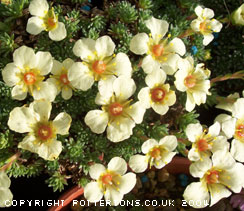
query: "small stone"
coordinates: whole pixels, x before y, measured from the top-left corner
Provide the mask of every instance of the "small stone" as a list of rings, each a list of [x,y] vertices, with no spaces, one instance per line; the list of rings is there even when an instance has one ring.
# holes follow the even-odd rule
[[[141,178],[141,182],[144,183],[148,182],[149,181],[147,176],[145,175],[144,174]]]
[[[185,187],[186,186],[188,185],[188,176],[185,174],[181,174],[177,177],[179,177],[181,186]]]
[[[147,174],[148,178],[150,179],[154,179],[155,177],[155,171],[149,171]]]
[[[158,171],[157,178],[159,182],[164,182],[168,180],[169,176],[169,174],[166,169],[162,169]]]

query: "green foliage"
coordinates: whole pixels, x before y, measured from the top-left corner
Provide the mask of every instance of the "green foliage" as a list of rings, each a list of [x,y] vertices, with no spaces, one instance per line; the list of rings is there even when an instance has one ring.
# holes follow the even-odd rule
[[[137,88],[132,98],[135,103],[138,99],[138,92],[146,86],[145,79],[146,75],[141,66],[143,56],[134,55],[129,49],[131,39],[136,34],[141,32],[150,33],[144,22],[152,16],[164,19],[170,23],[168,34],[172,34],[170,39],[181,37],[186,46],[186,56],[192,55],[196,63],[205,63],[212,73],[211,78],[231,72],[232,73],[243,69],[243,58],[244,52],[242,35],[244,28],[226,24],[210,45],[203,46],[203,36],[199,34],[183,36],[194,17],[194,9],[198,4],[214,9],[215,17],[219,19],[228,16],[228,12],[224,5],[222,0],[196,0],[168,0],[104,1],[103,10],[94,7],[89,11],[85,11],[80,8],[86,4],[88,0],[77,0],[65,1],[59,0],[50,2],[58,16],[59,20],[64,23],[67,30],[67,36],[64,40],[57,42],[50,40],[46,31],[36,36],[29,35],[25,30],[29,16],[28,11],[29,0],[13,0],[10,5],[0,4],[0,56],[0,72],[9,63],[13,61],[12,56],[14,49],[21,45],[26,45],[33,48],[37,51],[49,51],[55,59],[61,62],[67,58],[80,61],[73,53],[74,42],[83,37],[90,38],[95,40],[104,35],[109,35],[116,44],[115,53],[124,52],[129,56],[133,69],[132,77],[135,81]],[[7,123],[11,110],[15,107],[30,103],[33,99],[29,97],[24,101],[13,100],[11,96],[11,88],[6,86],[0,73],[0,167],[4,166],[15,153],[20,152],[21,156],[11,165],[7,171],[10,176],[17,177],[24,176],[29,177],[38,175],[45,172],[51,177],[45,182],[56,191],[62,191],[67,183],[68,177],[65,175],[71,175],[72,182],[83,187],[90,181],[88,171],[92,163],[101,163],[105,165],[115,156],[123,157],[127,162],[132,155],[141,153],[141,146],[147,139],[152,138],[159,140],[165,136],[171,134],[176,135],[179,141],[177,151],[181,154],[186,156],[188,143],[186,143],[184,132],[188,124],[198,122],[199,115],[196,111],[190,112],[185,112],[186,93],[175,90],[177,97],[177,103],[169,109],[168,114],[160,116],[151,109],[147,109],[142,123],[135,126],[132,136],[123,142],[115,143],[108,140],[105,132],[101,134],[94,134],[84,122],[84,117],[90,110],[101,109],[94,101],[99,87],[96,81],[89,91],[74,90],[71,100],[65,100],[59,95],[52,104],[53,106],[51,119],[61,112],[66,112],[72,116],[72,123],[68,136],[58,136],[57,139],[62,142],[63,148],[58,160],[50,161],[45,161],[36,154],[24,150],[20,150],[16,147],[26,134],[19,134],[9,130]],[[216,97],[223,94],[225,95],[243,89],[242,83],[228,81],[217,84],[210,89],[212,94],[207,97],[207,103],[201,107],[212,109],[216,103]],[[228,9],[232,11],[239,6],[239,1],[225,0]],[[174,76],[167,76],[167,83],[174,84]],[[110,210],[123,210],[122,206],[115,208],[109,207]],[[193,56],[192,49],[194,45],[198,51]]]
[[[185,113],[183,114],[176,119],[176,122],[179,127],[180,130],[183,131],[186,129],[187,125],[192,123],[196,123],[198,122],[197,117],[200,115],[194,112],[196,111],[191,111],[193,112]]]
[[[62,175],[58,172],[55,172],[50,178],[46,180],[46,182],[48,185],[48,187],[52,187],[54,192],[58,191],[62,191],[63,190],[65,185],[68,185],[67,180],[66,180],[64,175]]]

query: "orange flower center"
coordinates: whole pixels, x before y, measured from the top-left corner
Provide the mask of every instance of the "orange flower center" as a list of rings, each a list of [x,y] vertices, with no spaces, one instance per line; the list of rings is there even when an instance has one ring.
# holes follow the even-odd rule
[[[197,147],[200,152],[205,151],[209,149],[209,146],[206,140],[205,139],[201,139],[197,141]]]
[[[153,45],[152,48],[152,52],[154,56],[158,57],[162,55],[164,51],[164,49],[162,45],[158,44],[157,45]]]
[[[96,61],[92,64],[92,68],[94,72],[98,74],[102,74],[106,69],[106,64],[102,61],[96,60],[98,61]]]
[[[166,94],[165,90],[159,87],[156,87],[158,88],[153,88],[155,89],[151,90],[151,97],[154,102],[159,102],[163,100]]]
[[[101,179],[102,183],[106,185],[109,184],[113,183],[112,182],[112,175],[108,173],[104,175],[101,177]]]
[[[161,152],[159,148],[154,148],[151,152],[150,154],[152,156],[150,157],[157,158],[160,156]]]
[[[37,132],[38,135],[41,140],[45,141],[52,137],[53,134],[52,129],[50,126],[46,125],[40,125]]]
[[[122,114],[123,110],[123,106],[119,103],[116,102],[112,104],[109,106],[109,113],[113,116],[118,116]]]
[[[55,28],[56,26],[56,22],[54,17],[49,17],[47,21],[48,26],[51,28]]]
[[[244,139],[244,124],[239,124],[236,128],[236,133],[237,137],[241,138],[239,139]]]
[[[190,75],[186,77],[184,81],[184,84],[189,88],[193,88],[196,84],[196,78],[194,76]]]
[[[24,81],[27,85],[31,85],[35,83],[36,81],[36,77],[34,73],[32,72],[28,72],[24,74]]]
[[[60,76],[60,81],[64,84],[66,85],[70,83],[70,81],[68,79],[67,74],[63,74],[61,75]]]
[[[214,184],[218,182],[219,174],[220,173],[216,170],[211,170],[206,173],[206,178],[205,176],[207,184]]]
[[[200,28],[199,26],[200,30],[201,31],[205,31],[207,26],[206,22],[202,22],[201,24],[200,22]]]

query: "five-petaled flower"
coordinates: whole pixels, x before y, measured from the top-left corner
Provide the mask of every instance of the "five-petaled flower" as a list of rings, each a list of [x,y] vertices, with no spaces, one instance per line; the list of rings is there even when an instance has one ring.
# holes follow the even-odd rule
[[[127,170],[127,165],[124,159],[119,157],[115,157],[110,160],[107,168],[101,164],[95,164],[90,167],[89,173],[91,178],[95,180],[95,181],[89,183],[85,186],[84,191],[84,197],[91,202],[96,202],[102,199],[104,195],[105,200],[109,200],[113,206],[117,206],[123,198],[124,194],[126,194],[132,190],[136,183],[136,175],[132,172],[125,174]]]
[[[223,133],[225,134],[227,138],[233,138],[231,145],[231,153],[232,155],[237,161],[244,162],[244,108],[244,98],[240,98],[233,104],[232,109],[232,116],[225,114],[221,114],[217,116],[215,120],[221,123]]]
[[[162,168],[171,161],[174,156],[177,153],[172,151],[175,150],[177,146],[177,138],[172,135],[168,135],[170,136],[166,136],[159,141],[159,142],[153,139],[150,139],[143,143],[142,148],[141,146],[142,152],[147,155],[134,155],[130,157],[129,164],[130,167],[134,172],[139,173],[144,172],[148,167],[149,163],[149,167],[154,166],[158,169]]]
[[[94,81],[99,81],[98,86],[99,92],[105,95],[110,95],[113,82],[116,78],[115,76],[119,76],[123,75],[131,78],[132,70],[130,61],[127,55],[123,53],[119,53],[116,55],[114,55],[114,51],[115,45],[112,40],[109,36],[103,36],[95,40],[88,38],[84,38],[77,41],[74,46],[73,51],[75,55],[81,58],[84,62],[78,62],[74,64],[70,71],[68,75],[70,80],[78,80],[75,86],[78,89],[85,91],[87,90],[93,85]]]
[[[209,91],[208,91],[210,87],[210,82],[211,81],[207,80],[210,75],[210,71],[208,69],[204,69],[204,64],[197,64],[195,68],[194,65],[194,61],[192,57],[188,56],[187,58],[179,60],[179,70],[175,75],[176,79],[174,83],[177,89],[182,92],[187,92],[186,110],[190,112],[191,111],[193,110],[196,104],[199,105],[206,102],[206,95],[210,95]]]
[[[206,8],[203,9],[200,5],[195,8],[195,12],[198,17],[198,18],[192,21],[191,26],[192,30],[193,30],[200,33],[204,36],[203,43],[205,46],[209,44],[214,38],[213,32],[220,32],[220,31],[222,28],[222,24],[218,21],[215,19],[213,19],[214,15],[214,14],[213,10]]]
[[[60,113],[52,122],[49,119],[51,112],[52,106],[50,102],[43,100],[38,100],[40,101],[35,101],[30,104],[29,107],[24,106],[15,108],[11,111],[9,116],[8,125],[10,129],[16,132],[23,133],[29,133],[18,145],[18,147],[38,154],[38,155],[46,160],[53,160],[58,157],[62,150],[62,143],[56,140],[57,134],[64,135],[68,134],[69,129],[71,122],[71,118],[66,112]]]
[[[66,36],[67,34],[66,29],[64,23],[58,21],[58,18],[54,12],[53,8],[49,9],[48,1],[44,0],[32,0],[29,6],[29,8],[30,14],[34,16],[28,19],[26,31],[31,34],[36,35],[40,33],[44,30],[48,31],[50,39],[57,41],[63,40]]]
[[[72,89],[74,89],[74,85],[76,84],[78,79],[76,80],[70,81],[68,75],[68,74],[70,71],[71,67],[74,63],[75,62],[71,59],[67,58],[61,64],[59,61],[55,60],[53,62],[53,67],[51,71],[52,75],[51,76],[47,81],[55,85],[57,89],[57,93],[58,95],[61,90],[62,97],[66,100],[70,99],[72,96]]]
[[[177,69],[177,62],[180,57],[184,55],[186,51],[185,46],[182,40],[178,38],[175,38],[169,42],[170,34],[166,39],[164,37],[168,30],[169,25],[166,21],[158,19],[153,17],[145,22],[146,26],[150,29],[151,32],[149,36],[145,33],[139,33],[133,37],[130,43],[130,50],[135,54],[139,55],[148,54],[143,60],[141,65],[143,69],[147,74],[151,73],[155,69],[159,69],[160,65],[167,74],[172,75]]]
[[[229,143],[227,142],[227,138],[224,136],[219,136],[220,130],[220,125],[218,122],[214,122],[216,123],[209,127],[208,133],[207,134],[207,130],[203,130],[202,126],[198,123],[194,124],[189,124],[186,129],[186,134],[188,138],[192,143],[192,147],[188,153],[188,157],[191,161],[195,161],[202,160],[207,156],[209,157],[210,155],[218,150],[225,151],[227,152],[229,149]]]
[[[6,65],[2,72],[3,79],[8,86],[13,87],[12,92],[12,97],[18,100],[22,100],[26,98],[28,92],[33,96],[35,100],[44,99],[51,101],[55,100],[57,90],[54,85],[48,82],[42,82],[45,78],[44,76],[48,74],[51,70],[53,65],[52,55],[48,52],[42,52],[40,51],[35,54],[34,49],[24,46],[16,49],[13,55],[13,62]]]
[[[187,186],[184,192],[183,196],[185,200],[189,202],[191,200],[196,201],[200,201],[200,203],[194,203],[193,207],[197,208],[201,208],[205,207],[210,203],[210,207],[215,204],[221,199],[227,197],[231,195],[231,190],[236,193],[238,193],[242,190],[243,182],[244,166],[240,163],[236,163],[235,161],[229,152],[219,150],[213,154],[212,159],[205,157],[203,161],[198,161],[190,165],[190,172],[192,176],[200,178],[200,182],[194,182]]]
[[[11,192],[9,188],[11,183],[10,179],[9,178],[5,172],[1,170],[0,171],[0,207],[3,207],[10,206],[13,198],[13,194]],[[7,202],[9,203],[6,203]]]
[[[129,99],[135,91],[136,87],[133,79],[129,78],[125,76],[121,76],[114,80],[111,94],[105,96],[98,93],[95,101],[97,105],[102,105],[102,110],[95,110],[89,111],[85,117],[85,122],[91,129],[95,133],[99,134],[104,132],[107,126],[107,136],[110,141],[115,142],[119,142],[124,140],[128,138],[132,135],[132,130],[135,126],[136,123],[139,124],[142,122],[145,111],[145,109],[139,101],[131,105],[132,99]]]
[[[147,75],[145,80],[148,87],[142,88],[139,93],[138,96],[139,101],[148,109],[148,108],[152,107],[154,111],[158,113],[159,114],[163,115],[168,112],[169,106],[173,105],[176,101],[176,96],[174,91],[170,90],[170,85],[168,84],[164,84],[164,83],[166,79],[166,75],[162,69],[156,69],[158,70],[153,70],[153,72],[148,75]]]

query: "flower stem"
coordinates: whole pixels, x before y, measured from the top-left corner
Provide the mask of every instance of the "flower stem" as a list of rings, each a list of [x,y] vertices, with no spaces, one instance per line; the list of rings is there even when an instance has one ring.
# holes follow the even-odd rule
[[[244,70],[242,70],[237,72],[236,72],[232,74],[228,74],[223,76],[219,76],[215,78],[211,79],[211,84],[221,81],[223,81],[231,79],[243,79],[244,81]]]
[[[4,171],[10,168],[13,162],[16,161],[20,156],[21,154],[22,153],[18,152],[12,156],[8,159],[7,159],[6,163],[7,162],[5,165],[0,168],[0,171]]]

